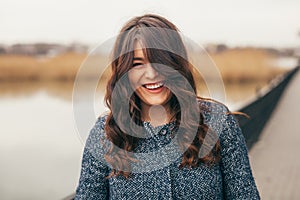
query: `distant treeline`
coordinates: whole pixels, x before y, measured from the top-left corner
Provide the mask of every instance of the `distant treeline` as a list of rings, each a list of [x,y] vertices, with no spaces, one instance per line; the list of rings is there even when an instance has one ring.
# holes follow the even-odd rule
[[[31,44],[21,44],[5,45],[1,45],[0,43],[0,54],[24,55],[31,56],[54,56],[68,52],[85,53],[88,51],[88,45],[86,45],[78,43],[73,43],[68,45],[49,43],[35,43]]]
[[[68,45],[53,43],[28,43],[30,44],[22,43],[8,45],[0,44],[0,54],[26,55],[35,56],[53,56],[67,52],[86,53],[88,52],[89,46],[85,44],[79,43],[72,43]],[[260,49],[277,56],[295,56],[299,50],[295,48],[282,48],[278,49],[274,48],[259,48],[255,47],[255,49]],[[215,54],[220,53],[226,50],[231,49],[236,49],[236,50],[248,48],[254,48],[252,47],[229,47],[225,44],[206,44],[204,48],[209,53]]]

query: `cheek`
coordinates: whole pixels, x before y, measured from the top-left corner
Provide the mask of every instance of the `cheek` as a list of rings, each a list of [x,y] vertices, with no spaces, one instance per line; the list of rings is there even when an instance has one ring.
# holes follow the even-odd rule
[[[140,82],[142,75],[142,73],[138,72],[139,71],[132,69],[134,70],[130,70],[128,73],[128,76],[130,83],[133,88],[133,89],[138,87],[142,84]]]

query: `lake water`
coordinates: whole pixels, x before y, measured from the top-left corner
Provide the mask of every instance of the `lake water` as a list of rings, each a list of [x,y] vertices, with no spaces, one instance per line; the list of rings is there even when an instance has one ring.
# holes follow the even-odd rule
[[[83,145],[77,132],[74,120],[72,102],[72,93],[73,83],[69,82],[46,82],[40,83],[21,82],[19,83],[0,83],[0,118],[1,122],[0,131],[1,138],[0,143],[0,156],[1,162],[0,179],[0,199],[29,199],[27,200],[42,199],[46,200],[60,199],[74,192],[79,178],[81,160]],[[226,84],[227,104],[233,110],[239,106],[250,97],[254,95],[257,88],[265,84],[263,83],[247,83],[243,84]],[[99,112],[103,112],[103,107],[100,100],[98,107]],[[98,88],[99,94],[104,88]]]

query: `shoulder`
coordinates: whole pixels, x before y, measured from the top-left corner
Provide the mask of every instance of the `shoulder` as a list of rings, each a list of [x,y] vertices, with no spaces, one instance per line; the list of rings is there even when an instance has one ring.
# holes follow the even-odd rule
[[[229,111],[228,107],[222,103],[212,99],[200,98],[198,100],[198,104],[200,108],[200,111],[204,113],[205,114],[227,114]]]
[[[240,132],[240,128],[238,123],[234,115],[228,108],[228,107],[221,103],[214,100],[206,99],[200,99],[198,100],[200,111],[204,118],[204,122],[209,128],[218,133],[219,136],[227,137],[226,136],[225,132],[228,132],[228,130],[234,130],[238,132]]]
[[[200,98],[202,99],[198,99],[198,103],[200,112],[203,116],[204,118],[204,123],[208,123],[208,124],[217,122],[219,123],[224,121],[229,113],[230,113],[229,109],[223,104],[214,100],[210,99],[206,99]]]
[[[108,116],[108,114],[104,113],[105,114],[101,114],[97,119],[95,123],[95,128],[99,129],[100,130],[104,130],[106,121]]]
[[[110,141],[108,140],[106,135],[105,132],[105,125],[107,117],[107,114],[102,114],[104,115],[99,116],[96,121],[94,125],[90,131],[87,139],[85,145],[85,151],[89,151],[91,153],[99,155],[100,154],[104,154],[107,150],[110,145]]]
[[[106,120],[108,115],[106,114],[102,114],[104,115],[101,115],[97,118],[95,123],[91,130],[90,131],[88,139],[91,139],[100,137],[104,137],[105,135],[105,126]]]

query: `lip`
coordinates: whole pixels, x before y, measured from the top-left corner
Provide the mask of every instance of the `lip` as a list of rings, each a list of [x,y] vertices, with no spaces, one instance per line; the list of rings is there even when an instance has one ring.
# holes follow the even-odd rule
[[[165,89],[164,82],[165,81],[156,81],[158,82],[147,83],[142,85],[143,89],[152,94],[158,94],[164,90]],[[159,87],[154,89],[147,88],[145,85],[158,85],[161,84],[163,85]]]

